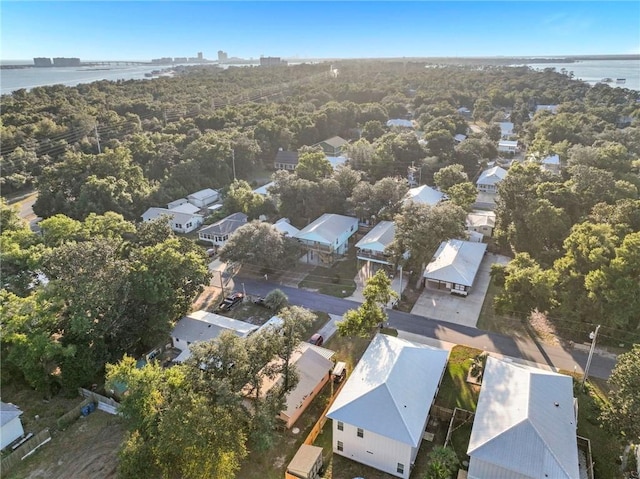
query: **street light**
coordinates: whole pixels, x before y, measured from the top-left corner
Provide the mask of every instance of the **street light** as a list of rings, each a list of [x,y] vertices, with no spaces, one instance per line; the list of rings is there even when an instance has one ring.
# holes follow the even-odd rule
[[[590,332],[589,336],[592,341],[591,346],[584,373],[582,383],[583,388],[588,377],[588,374],[594,351],[596,343],[598,332],[600,328],[600,325],[598,325],[595,330],[595,332]]]

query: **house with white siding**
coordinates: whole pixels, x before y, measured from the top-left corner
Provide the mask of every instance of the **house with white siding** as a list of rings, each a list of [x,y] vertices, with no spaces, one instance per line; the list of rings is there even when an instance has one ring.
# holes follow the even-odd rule
[[[177,233],[188,233],[196,229],[203,224],[204,218],[202,215],[194,213],[189,213],[180,211],[178,210],[185,205],[181,205],[174,207],[178,209],[172,209],[152,207],[145,211],[142,215],[143,222],[151,221],[165,215],[168,223],[173,231]]]
[[[334,453],[401,478],[408,479],[422,441],[431,408],[438,391],[448,358],[448,351],[378,333],[372,341],[326,415],[332,420],[332,443]]]
[[[417,187],[409,189],[403,200],[405,204],[409,202],[419,203],[434,206],[445,199],[445,194],[427,185],[422,185]]]
[[[281,170],[294,171],[298,164],[299,156],[297,152],[293,151],[285,151],[281,149],[277,153],[274,162],[274,168],[277,170]]]
[[[506,153],[510,153],[514,154],[518,152],[518,141],[516,140],[500,140],[498,143],[498,152]]]
[[[24,435],[24,432],[20,417],[24,413],[18,407],[12,404],[3,402],[0,401],[0,449],[3,449]]]
[[[571,377],[546,370],[539,369],[509,361],[488,357],[485,368],[467,453],[470,457],[468,473],[468,479],[516,478],[521,479],[578,479],[588,475],[580,476],[577,437],[577,403],[573,396],[573,381]]]
[[[336,256],[341,256],[346,254],[349,246],[349,238],[357,232],[358,228],[358,218],[335,214],[325,213],[314,221],[301,230],[294,236],[300,243],[306,247],[309,261],[324,263],[332,263],[336,258]]]
[[[356,255],[358,260],[368,261],[387,265],[391,265],[392,263],[389,257],[385,252],[386,248],[393,242],[395,234],[395,223],[390,221],[381,221],[359,241],[355,245],[357,251]]]
[[[458,240],[450,240],[441,243],[431,261],[427,266],[423,275],[425,285],[438,289],[445,289],[455,294],[467,296],[472,286],[487,248],[487,244],[478,242]]]
[[[247,222],[248,217],[243,213],[234,213],[213,224],[204,227],[199,230],[198,235],[199,239],[203,241],[210,242],[213,246],[222,247],[233,233]]]
[[[491,211],[475,210],[467,215],[465,223],[467,232],[475,232],[480,233],[485,237],[492,237],[494,228],[495,228],[496,216],[495,212]]]
[[[508,171],[498,166],[493,167],[483,171],[480,176],[476,182],[477,189],[481,192],[492,193],[497,193],[497,185],[505,178]]]

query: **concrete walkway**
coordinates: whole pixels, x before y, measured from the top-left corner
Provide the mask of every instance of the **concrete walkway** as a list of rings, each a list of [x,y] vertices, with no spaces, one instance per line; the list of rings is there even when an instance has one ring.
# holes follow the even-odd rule
[[[364,302],[363,292],[365,285],[367,279],[374,275],[379,267],[377,269],[375,263],[366,261],[354,279],[356,285],[356,289],[353,294],[345,299],[361,303]],[[399,294],[400,292],[400,288],[405,289],[408,283],[408,279],[407,275],[403,274],[405,277],[401,284],[400,273],[397,271],[391,281],[391,286],[394,291]],[[386,307],[391,308],[393,303],[396,300],[392,300]]]

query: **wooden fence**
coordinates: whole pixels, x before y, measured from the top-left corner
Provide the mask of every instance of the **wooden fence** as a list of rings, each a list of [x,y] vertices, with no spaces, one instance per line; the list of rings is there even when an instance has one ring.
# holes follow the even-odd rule
[[[334,401],[346,383],[346,379],[345,378],[334,392],[321,416],[311,430],[309,434],[305,440],[303,444],[312,445],[315,440],[320,433],[327,419],[326,414],[332,405]],[[334,380],[331,377],[330,381]]]
[[[453,412],[448,429],[447,434],[444,444],[445,448],[450,440],[452,434],[457,428],[470,421],[473,421],[475,414],[474,412],[462,409],[456,407]]]
[[[2,459],[0,466],[0,471],[3,477],[17,464],[25,458],[32,454],[38,448],[42,445],[45,444],[51,440],[49,429],[45,429],[36,434],[6,457]]]
[[[57,429],[62,430],[66,429],[70,425],[81,415],[81,411],[84,407],[93,402],[91,399],[87,398],[78,405],[66,413],[57,420]]]
[[[453,415],[454,411],[450,409],[440,406],[434,404],[431,407],[429,415],[432,417],[442,421],[449,421]]]
[[[98,404],[98,409],[113,415],[117,414],[120,404],[113,399],[79,387],[79,393],[84,397]]]

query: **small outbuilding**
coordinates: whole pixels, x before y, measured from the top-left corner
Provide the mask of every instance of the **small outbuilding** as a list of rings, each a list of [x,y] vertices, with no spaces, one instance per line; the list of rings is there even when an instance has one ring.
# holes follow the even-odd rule
[[[25,434],[20,417],[24,413],[18,407],[10,403],[0,402],[0,422],[1,426],[0,433],[0,449],[3,449]]]
[[[304,444],[303,443],[287,467],[285,479],[316,479],[320,477],[320,472],[323,466],[323,458],[322,454],[323,450],[321,447]]]
[[[219,198],[219,192],[213,189],[207,188],[186,196],[189,203],[200,208],[204,208],[211,204],[215,203]]]

